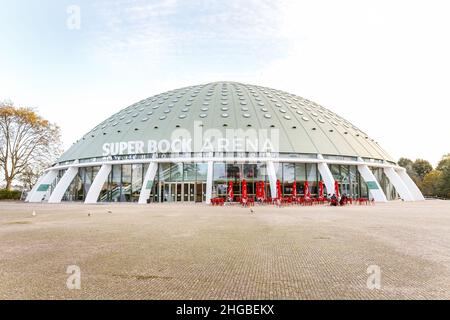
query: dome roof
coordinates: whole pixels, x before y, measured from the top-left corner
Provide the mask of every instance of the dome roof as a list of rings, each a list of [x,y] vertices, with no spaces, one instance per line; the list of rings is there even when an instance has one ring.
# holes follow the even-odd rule
[[[58,162],[91,158],[102,157],[102,146],[106,143],[170,139],[173,131],[177,128],[184,128],[190,131],[194,131],[194,124],[201,121],[203,130],[212,129],[222,130],[231,129],[260,129],[277,128],[279,132],[279,152],[287,153],[318,154],[369,158],[394,161],[376,142],[355,126],[331,111],[313,102],[293,94],[269,88],[232,82],[216,82],[207,84],[177,89],[151,97],[136,103],[118,112],[95,127],[61,156]]]

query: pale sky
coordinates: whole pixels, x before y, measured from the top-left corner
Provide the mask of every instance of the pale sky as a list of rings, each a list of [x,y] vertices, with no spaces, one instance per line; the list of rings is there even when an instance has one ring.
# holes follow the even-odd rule
[[[123,0],[117,1],[59,0],[0,0],[0,100],[10,99],[18,106],[35,107],[42,116],[60,125],[65,148],[112,114],[133,103],[161,92],[185,86],[225,80],[266,86],[290,92],[314,101],[334,111],[365,131],[394,157],[425,158],[435,165],[442,155],[450,151],[450,1],[363,1],[187,0]],[[79,7],[81,15],[80,29],[70,29],[67,24],[70,14],[66,11],[72,4]]]

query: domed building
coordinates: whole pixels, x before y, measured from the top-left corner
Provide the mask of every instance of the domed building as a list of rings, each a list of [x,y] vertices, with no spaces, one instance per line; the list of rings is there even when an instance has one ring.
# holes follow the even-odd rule
[[[161,202],[201,202],[210,203],[212,198],[227,196],[227,187],[232,183],[236,198],[241,194],[241,181],[246,179],[249,197],[255,195],[257,183],[264,184],[267,195],[276,198],[278,180],[284,197],[293,194],[293,185],[303,186],[307,180],[310,190],[297,190],[300,195],[306,191],[315,196],[322,181],[328,194],[334,194],[337,180],[340,193],[357,198],[365,197],[381,202],[401,198],[406,201],[424,200],[422,194],[403,168],[399,167],[391,156],[363,131],[335,113],[311,101],[289,93],[264,87],[231,82],[217,82],[174,90],[138,102],[121,110],[92,129],[66,151],[54,166],[48,169],[28,195],[27,201],[58,203],[62,201],[81,201],[86,203],[109,202],[136,202],[142,204]]]

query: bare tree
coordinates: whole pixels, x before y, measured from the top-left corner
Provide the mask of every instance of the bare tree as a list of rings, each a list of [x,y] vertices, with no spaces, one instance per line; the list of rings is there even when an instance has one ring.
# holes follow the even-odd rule
[[[31,187],[35,182],[36,177],[45,166],[49,166],[59,155],[61,151],[60,131],[59,127],[40,117],[33,109],[27,108],[15,108],[12,102],[7,101],[5,102],[0,102],[0,168],[3,172],[3,175],[6,182],[6,189],[10,190],[15,179],[20,179],[24,182],[28,181],[26,187]]]

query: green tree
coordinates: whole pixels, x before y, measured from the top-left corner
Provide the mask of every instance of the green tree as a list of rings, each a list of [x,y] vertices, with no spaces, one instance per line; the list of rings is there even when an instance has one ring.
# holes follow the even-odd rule
[[[420,189],[421,180],[416,173],[413,168],[414,162],[411,160],[407,158],[403,158],[403,157],[399,159],[398,164],[400,166],[406,169],[406,170],[408,174],[415,183]]]
[[[403,158],[403,157],[399,159],[398,164],[400,166],[406,169],[408,173],[414,172],[413,171],[413,161],[407,158]]]
[[[444,155],[436,168],[437,170],[441,170],[442,172],[444,165],[446,165],[448,159],[449,161],[450,157],[450,153],[449,153],[445,155]]]
[[[12,102],[0,102],[0,169],[5,180],[6,189],[11,190],[13,181],[25,175],[29,175],[30,171],[35,172],[41,170],[43,166],[47,165],[53,161],[60,153],[60,132],[59,127],[42,118],[33,110],[29,108],[15,108]]]
[[[441,174],[437,183],[436,189],[439,196],[447,198],[450,198],[450,156],[449,158],[447,154],[446,158],[445,155],[443,159],[440,163],[440,170]]]
[[[423,181],[424,177],[433,170],[433,168],[431,164],[426,160],[421,159],[417,159],[412,165],[412,168],[414,172],[420,180],[421,181]]]
[[[442,172],[438,170],[434,170],[425,175],[425,176],[421,184],[421,190],[425,196],[437,196],[438,194],[437,188]]]
[[[414,162],[411,160],[407,158],[401,158],[398,160],[398,164],[401,168],[402,167],[406,169],[412,169],[412,166]]]

